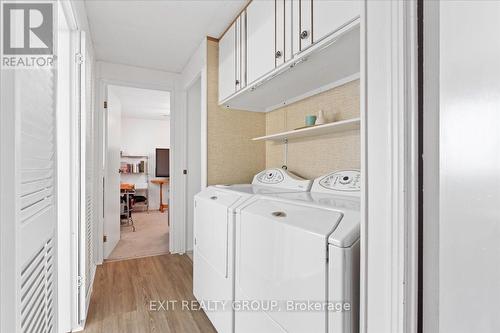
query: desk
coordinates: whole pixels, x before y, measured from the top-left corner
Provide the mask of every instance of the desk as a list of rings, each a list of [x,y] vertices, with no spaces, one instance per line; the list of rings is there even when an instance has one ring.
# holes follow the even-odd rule
[[[135,185],[130,183],[120,183],[120,190],[125,191],[129,190],[130,191],[135,189]]]
[[[169,183],[169,178],[165,178],[167,179],[155,179],[151,180],[152,183],[160,186],[160,206],[159,211],[163,213],[165,209],[168,209],[168,204],[163,204],[163,197],[162,186],[164,185],[168,185]]]

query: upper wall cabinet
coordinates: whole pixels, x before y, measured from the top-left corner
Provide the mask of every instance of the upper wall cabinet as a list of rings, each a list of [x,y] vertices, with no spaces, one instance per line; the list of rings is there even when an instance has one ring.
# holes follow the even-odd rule
[[[220,101],[225,99],[246,86],[247,81],[246,72],[246,58],[247,54],[246,49],[246,12],[243,12],[233,23],[223,36],[219,42],[219,99]]]
[[[247,45],[246,72],[248,82],[253,82],[275,68],[275,57],[274,53],[275,43],[275,1],[252,1],[248,6],[246,10]]]
[[[362,2],[355,0],[348,0],[344,1],[338,0],[316,0],[312,2],[313,32],[313,41],[317,42],[331,33],[342,27],[344,25],[354,20],[360,15]]]
[[[236,92],[236,49],[235,45],[236,31],[236,23],[233,23],[219,42],[219,100],[223,100]]]
[[[269,111],[292,100],[305,97],[344,80],[353,79],[359,72],[359,18],[361,11],[361,0],[253,0],[246,8],[220,40],[219,51],[219,103],[231,107],[254,111]],[[281,87],[282,91],[266,91],[268,80],[281,81],[287,79],[296,81],[272,83],[273,88]],[[301,68],[300,74],[282,75],[286,71],[290,71],[299,64]],[[253,102],[252,96],[259,96],[260,100]],[[259,94],[253,92],[258,88]],[[307,60],[314,57],[314,61]]]

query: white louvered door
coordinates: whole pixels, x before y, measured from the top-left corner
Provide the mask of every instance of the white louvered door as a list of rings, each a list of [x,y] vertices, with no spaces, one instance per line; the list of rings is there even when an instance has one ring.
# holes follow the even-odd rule
[[[92,85],[93,80],[92,73],[92,66],[91,66],[88,52],[86,52],[85,63],[85,80],[86,120],[86,170],[85,174],[86,184],[85,190],[86,204],[86,225],[85,229],[86,239],[86,260],[87,264],[86,271],[85,292],[86,296],[86,307],[88,310],[91,288],[92,278],[95,272],[95,241],[94,236],[96,216],[94,206],[94,193],[95,195],[94,181],[95,177],[94,170],[95,163],[94,162],[95,151],[94,130],[93,98]]]
[[[19,140],[18,144],[19,172],[17,194],[19,202],[18,221],[19,243],[18,252],[19,296],[20,326],[22,332],[51,332],[55,330],[55,300],[56,216],[55,184],[56,174],[55,112],[56,108],[55,97],[55,74],[53,70],[20,70],[16,75],[16,110],[19,114]]]
[[[56,217],[55,182],[56,172],[55,112],[56,108],[55,97],[55,75],[53,70],[20,70],[16,76],[16,102],[18,106],[16,110],[20,111],[19,128],[19,161],[20,171],[18,188],[19,208],[19,244],[18,271],[20,275],[19,296],[20,307],[21,331],[26,333],[37,332],[52,332],[55,328],[55,299]]]
[[[95,177],[94,170],[95,164],[94,160],[95,152],[94,127],[93,98],[92,84],[93,80],[92,71],[92,67],[90,61],[90,55],[86,51],[85,62],[85,94],[86,108],[85,121],[86,125],[85,130],[85,154],[86,158],[85,179],[85,260],[86,264],[85,271],[85,312],[87,312],[89,304],[93,277],[95,273],[96,266],[95,253],[95,239],[96,217],[94,197],[95,195],[95,189],[94,185]]]
[[[2,316],[1,331],[30,333],[35,332],[55,332],[56,328],[56,200],[55,181],[57,172],[56,168],[55,117],[55,71],[48,69],[29,69],[2,73],[2,91],[2,103],[1,132],[2,132],[0,193],[3,202],[1,206],[2,215],[2,258],[1,287]]]
[[[78,274],[79,278],[78,299],[78,309],[79,323],[84,324],[88,308],[90,296],[92,280],[95,271],[94,244],[94,230],[95,224],[94,205],[93,172],[94,162],[93,160],[94,152],[92,100],[92,87],[91,68],[86,50],[86,39],[85,32],[79,30],[78,35],[80,48],[79,51],[79,65],[78,69],[80,89],[79,88],[80,116],[80,212],[79,235],[78,239],[79,245],[79,255]]]

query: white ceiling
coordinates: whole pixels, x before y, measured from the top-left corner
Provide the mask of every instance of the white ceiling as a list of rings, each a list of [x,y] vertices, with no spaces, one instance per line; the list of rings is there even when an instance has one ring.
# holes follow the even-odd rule
[[[170,93],[165,91],[152,90],[120,86],[109,86],[109,90],[118,98],[121,104],[121,113],[123,118],[138,118],[164,120],[169,119],[170,111]]]
[[[92,38],[98,60],[180,73],[205,36],[219,37],[245,4],[247,0],[186,0],[182,1],[160,0],[85,0]]]

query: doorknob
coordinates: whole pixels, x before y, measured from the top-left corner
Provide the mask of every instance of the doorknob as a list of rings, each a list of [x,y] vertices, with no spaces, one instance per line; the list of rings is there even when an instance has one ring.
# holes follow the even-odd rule
[[[309,34],[307,30],[303,30],[300,35],[300,38],[303,39],[304,39],[308,38]]]

